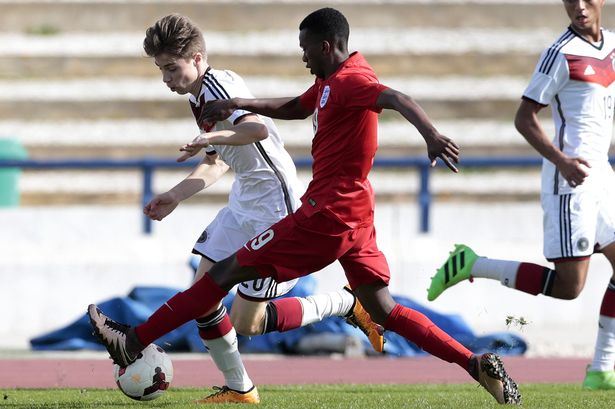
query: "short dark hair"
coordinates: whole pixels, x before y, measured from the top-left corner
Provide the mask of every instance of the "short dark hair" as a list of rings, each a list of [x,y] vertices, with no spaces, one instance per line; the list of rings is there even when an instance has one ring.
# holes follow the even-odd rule
[[[303,19],[299,26],[299,30],[308,30],[311,34],[319,35],[326,40],[342,40],[344,45],[347,44],[350,30],[348,22],[344,15],[342,13],[335,9],[327,7],[328,8],[322,8],[313,12]]]
[[[160,19],[152,26],[146,30],[146,36],[143,42],[143,47],[147,55],[151,57],[164,53],[184,58],[192,57],[197,52],[201,52],[205,58],[206,56],[205,42],[201,30],[187,17],[177,14],[171,14]]]

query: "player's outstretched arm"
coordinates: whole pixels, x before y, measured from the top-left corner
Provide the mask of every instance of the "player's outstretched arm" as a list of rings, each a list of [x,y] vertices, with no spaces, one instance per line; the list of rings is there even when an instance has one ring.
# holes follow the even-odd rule
[[[227,164],[218,158],[217,154],[212,155],[206,155],[202,161],[195,167],[189,175],[170,190],[161,194],[155,196],[150,202],[146,204],[143,210],[144,214],[153,220],[159,221],[167,216],[178,206],[180,202],[192,196],[216,182],[229,168]]]
[[[176,160],[182,162],[199,153],[200,150],[211,145],[229,145],[236,146],[247,145],[267,138],[269,134],[268,129],[258,116],[254,114],[249,114],[239,118],[236,124],[228,129],[218,131],[204,132],[200,134],[190,142],[180,147],[180,151],[184,153]]]
[[[224,100],[216,100],[208,102],[203,109],[200,117],[199,122],[203,121],[212,123],[227,119],[237,108],[272,118],[289,120],[294,119],[306,119],[312,112],[301,104],[298,97],[286,97],[284,98],[261,98],[255,99],[235,98]]]
[[[565,155],[561,150],[554,146],[552,142],[544,131],[538,118],[538,113],[544,106],[530,99],[524,98],[521,103],[517,111],[514,124],[516,128],[534,149],[535,149],[545,158],[553,163],[562,175],[572,187],[582,184],[584,180],[589,174],[584,167],[591,167],[589,163],[581,157],[571,158]]]
[[[432,168],[436,163],[436,158],[440,158],[453,172],[458,172],[456,165],[459,161],[459,147],[454,141],[438,132],[431,122],[428,116],[423,110],[411,97],[393,89],[387,89],[379,95],[376,105],[381,108],[386,109],[392,109],[399,112],[404,118],[414,125],[426,141],[428,154]]]

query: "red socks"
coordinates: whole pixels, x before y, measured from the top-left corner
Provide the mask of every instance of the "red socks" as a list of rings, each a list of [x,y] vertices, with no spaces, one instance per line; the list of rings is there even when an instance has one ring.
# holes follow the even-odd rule
[[[196,319],[196,321],[200,338],[204,340],[211,340],[221,338],[230,332],[233,328],[232,323],[228,315],[225,307],[222,306],[212,314],[206,317]]]
[[[448,362],[454,362],[466,370],[468,370],[468,363],[473,354],[466,348],[438,327],[424,315],[417,311],[397,304],[391,312],[384,325],[385,329],[394,331],[414,343],[427,352],[435,356]]]
[[[608,317],[615,318],[615,281],[611,280],[604,295],[601,305],[600,311],[600,315]]]
[[[534,295],[541,294],[550,295],[555,277],[555,271],[543,266],[530,263],[521,263],[518,269],[515,288],[521,291]]]
[[[211,278],[207,273],[204,277],[194,284],[188,289],[175,295],[150,316],[148,320],[135,328],[136,334],[140,342],[144,345],[148,345],[152,342],[189,321],[197,318],[203,315],[220,302],[227,292],[220,288]]]
[[[300,301],[296,298],[292,297],[290,298],[282,298],[269,303],[273,310],[270,310],[268,316],[268,320],[275,320],[275,330],[282,332],[301,327],[303,312],[303,308]],[[273,326],[268,323],[267,327]]]

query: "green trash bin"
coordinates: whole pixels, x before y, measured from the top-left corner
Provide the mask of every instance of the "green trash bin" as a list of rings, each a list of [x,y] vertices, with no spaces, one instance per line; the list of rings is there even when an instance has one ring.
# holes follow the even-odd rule
[[[19,205],[19,177],[22,171],[18,168],[10,168],[0,167],[0,207],[13,207]],[[24,147],[16,140],[8,138],[0,138],[0,160],[21,160],[27,158],[27,153]]]

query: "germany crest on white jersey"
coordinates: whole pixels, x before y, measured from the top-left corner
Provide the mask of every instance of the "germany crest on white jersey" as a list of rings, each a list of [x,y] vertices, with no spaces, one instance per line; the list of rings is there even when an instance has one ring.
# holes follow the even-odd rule
[[[550,105],[555,126],[554,145],[563,151],[569,157],[582,157],[589,161],[593,168],[588,171],[590,175],[584,184],[576,188],[570,187],[551,162],[543,159],[542,184],[544,192],[559,194],[589,188],[601,182],[597,169],[605,170],[608,163],[608,153],[613,133],[613,118],[615,95],[615,33],[602,29],[602,42],[596,44],[588,42],[569,27],[552,45],[543,52],[534,72],[530,83],[524,92],[523,97],[544,105]]]

